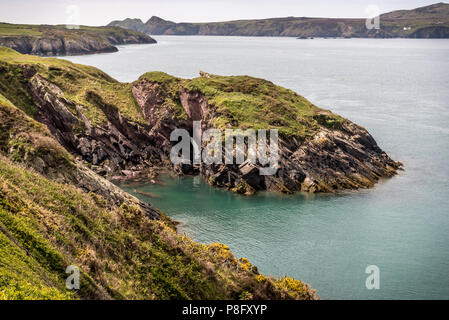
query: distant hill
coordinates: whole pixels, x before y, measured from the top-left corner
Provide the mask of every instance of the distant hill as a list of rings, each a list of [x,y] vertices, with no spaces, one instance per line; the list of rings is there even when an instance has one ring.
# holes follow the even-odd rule
[[[382,14],[380,18],[380,29],[368,30],[365,25],[366,18],[354,19],[320,18],[292,17],[250,20],[240,20],[223,22],[201,23],[176,23],[153,16],[145,24],[139,19],[126,19],[122,21],[113,21],[108,26],[120,27],[153,35],[215,35],[238,36],[278,36],[301,37],[355,37],[378,38],[394,38],[398,37],[415,38],[449,38],[449,4],[440,3],[411,10],[400,10]]]
[[[16,24],[0,23],[0,46],[8,47],[24,54],[31,54],[45,56],[73,55],[98,53],[107,52],[115,52],[119,50],[114,45],[127,44],[156,43],[156,41],[146,34],[137,31],[114,27],[96,27],[80,26],[79,29],[70,29],[63,25],[54,26],[46,25],[20,25]]]

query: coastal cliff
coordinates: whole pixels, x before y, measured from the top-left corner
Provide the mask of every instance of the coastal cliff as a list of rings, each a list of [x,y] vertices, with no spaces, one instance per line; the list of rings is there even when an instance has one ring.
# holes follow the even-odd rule
[[[34,118],[47,126],[52,134],[65,149],[82,160],[95,172],[109,179],[124,179],[151,176],[162,168],[178,174],[199,174],[211,185],[228,189],[234,192],[251,194],[259,190],[268,190],[289,193],[298,191],[321,192],[372,187],[380,178],[393,176],[401,166],[380,149],[367,130],[329,111],[318,108],[296,93],[265,80],[245,76],[225,77],[203,73],[201,77],[190,80],[176,78],[160,72],[147,73],[132,83],[122,83],[117,81],[95,68],[75,64],[62,60],[23,56],[11,50],[2,49],[3,59],[0,59],[0,92]],[[274,175],[266,176],[259,175],[261,166],[245,163],[241,165],[173,165],[170,160],[170,151],[174,144],[170,139],[170,134],[175,128],[185,129],[191,133],[194,120],[202,121],[203,129],[277,129],[279,133],[279,165]]]
[[[19,25],[0,23],[0,45],[11,48],[21,53],[45,56],[76,55],[113,52],[119,51],[115,45],[130,44],[146,44],[157,43],[154,39],[147,35],[140,32],[111,27],[90,27],[80,26],[79,29],[69,29],[63,26],[49,26]]]
[[[126,193],[111,183],[110,179],[148,179],[161,170],[168,170],[177,174],[200,174],[209,184],[238,193],[251,194],[260,189],[288,193],[297,191],[324,192],[372,187],[381,177],[392,177],[401,166],[378,147],[375,141],[365,129],[329,111],[318,108],[296,93],[265,80],[246,76],[220,76],[201,72],[200,78],[182,79],[159,72],[146,73],[132,83],[118,82],[100,70],[60,59],[23,55],[9,48],[0,48],[0,299],[318,299],[316,292],[308,284],[287,277],[277,278],[264,276],[245,258],[237,259],[225,244],[203,245],[176,233],[175,223],[154,207]],[[170,151],[174,144],[169,137],[174,128],[193,132],[193,121],[201,121],[203,129],[278,129],[280,159],[276,172],[270,176],[260,176],[261,166],[245,163],[241,165],[173,165],[170,161]],[[79,266],[81,274],[81,289],[75,292],[65,290],[66,266]]]
[[[245,258],[236,259],[227,246],[217,243],[206,245],[196,243],[187,237],[177,235],[173,222],[160,211],[124,192],[88,168],[85,161],[78,159],[59,144],[47,126],[29,117],[5,96],[0,93],[0,300],[27,299],[210,299],[318,299],[314,289],[301,281],[286,277],[278,278],[264,276]],[[76,266],[80,272],[80,289],[72,291],[66,289],[67,266]],[[4,48],[0,48],[1,60],[7,52],[9,57],[23,57],[22,63],[31,63],[27,58]],[[29,77],[34,73],[28,64],[19,66]],[[53,97],[41,90],[43,101],[52,101]],[[47,89],[60,94],[54,85],[46,82]],[[56,109],[66,121],[71,117],[61,109]],[[35,86],[45,83],[35,74]],[[25,100],[13,99],[24,107]],[[4,74],[6,66],[2,65],[0,74]],[[60,95],[60,101],[54,103],[65,103]],[[2,79],[1,84],[3,90],[5,84]],[[45,63],[49,60],[38,60]]]
[[[267,190],[288,193],[300,191],[313,192],[332,192],[339,190],[365,188],[372,187],[381,177],[393,177],[402,164],[393,160],[381,150],[367,130],[327,110],[320,109],[293,91],[280,87],[268,81],[247,76],[227,77],[213,75],[202,72],[199,78],[188,80],[181,79],[157,72],[144,74],[133,85],[133,94],[151,130],[150,134],[158,137],[158,147],[164,160],[168,158],[171,145],[169,135],[173,129],[181,127],[193,133],[192,121],[201,121],[203,130],[212,129],[276,129],[279,133],[279,160],[277,169],[274,175],[261,175],[261,169],[265,166],[251,164],[246,161],[242,164],[203,164],[198,168],[193,165],[175,165],[171,169],[178,173],[199,174],[211,185],[225,188],[238,193],[251,194],[259,190]]]
[[[108,25],[142,32],[153,35],[204,35],[237,36],[279,36],[304,38],[313,37],[332,37],[383,38],[449,38],[449,4],[438,3],[432,5],[409,10],[399,10],[380,15],[380,29],[366,29],[366,18],[354,19],[328,18],[291,17],[253,20],[241,20],[221,22],[199,23],[177,23],[153,16],[145,24],[139,19],[126,19],[122,21],[113,21]]]

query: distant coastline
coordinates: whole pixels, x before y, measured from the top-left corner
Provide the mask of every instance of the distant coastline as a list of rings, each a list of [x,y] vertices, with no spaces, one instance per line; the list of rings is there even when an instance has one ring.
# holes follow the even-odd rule
[[[113,52],[119,51],[116,45],[131,44],[145,44],[156,43],[156,40],[143,33],[116,27],[96,27],[80,26],[74,30],[61,25],[56,26],[42,25],[20,25],[16,24],[0,23],[0,46],[8,47],[17,51],[23,54],[30,54],[42,56],[55,56],[78,55]]]
[[[443,3],[438,3],[432,5],[410,10],[400,10],[380,15],[380,28],[367,29],[365,18],[356,19],[291,17],[251,20],[241,20],[221,22],[199,23],[177,23],[153,16],[145,24],[142,20],[128,18],[124,20],[111,22],[108,26],[113,27],[119,27],[130,30],[142,32],[151,35],[204,35],[227,36],[272,36],[306,38],[314,37],[329,38],[339,37],[344,38],[449,38],[449,4]]]

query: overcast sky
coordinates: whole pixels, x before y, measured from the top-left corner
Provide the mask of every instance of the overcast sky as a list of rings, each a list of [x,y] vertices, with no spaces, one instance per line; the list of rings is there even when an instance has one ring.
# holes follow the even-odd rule
[[[120,20],[128,17],[141,19],[145,22],[153,15],[177,22],[202,22],[275,17],[296,16],[325,17],[367,17],[367,7],[373,5],[378,7],[381,13],[402,9],[410,9],[431,4],[439,1],[411,0],[317,0],[310,1],[296,0],[156,0],[52,0],[0,0],[0,21],[14,23],[41,24],[63,24],[72,22],[79,15],[79,24],[86,25],[104,25],[113,20]]]

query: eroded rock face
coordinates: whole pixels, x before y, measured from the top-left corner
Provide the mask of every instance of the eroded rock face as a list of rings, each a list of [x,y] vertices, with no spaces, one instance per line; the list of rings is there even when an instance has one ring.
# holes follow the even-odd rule
[[[313,192],[333,192],[337,190],[365,188],[371,187],[382,177],[392,177],[402,165],[394,161],[378,147],[376,143],[366,130],[348,121],[341,131],[332,131],[324,129],[315,135],[313,139],[303,142],[292,140],[280,139],[278,171],[273,175],[260,176],[259,167],[245,163],[241,165],[202,165],[201,174],[210,184],[227,188],[239,193],[251,194],[258,190],[267,190],[291,193],[298,191]]]
[[[208,105],[207,100],[204,95],[199,92],[195,92],[189,91],[181,87],[179,95],[181,103],[189,118],[193,121],[201,121],[205,120],[209,109]]]
[[[12,141],[20,141],[33,145],[34,151],[30,153],[26,153],[21,160],[21,164],[28,168],[32,168],[36,172],[46,177],[51,180],[61,183],[74,186],[81,189],[86,192],[91,192],[103,197],[110,209],[115,209],[125,204],[131,206],[141,207],[150,219],[160,219],[161,215],[160,211],[130,195],[119,188],[109,181],[101,177],[86,166],[84,161],[73,159],[58,143],[45,128],[40,128],[32,124],[27,126],[26,121],[27,116],[21,111],[16,108],[0,105],[0,116],[2,120],[0,123],[1,132],[7,133],[0,141],[0,157],[5,156],[10,159],[17,150],[14,150],[14,144],[9,143]]]
[[[310,139],[303,141],[294,138],[280,137],[280,156],[278,169],[275,175],[269,176],[260,176],[259,167],[246,162],[241,165],[207,165],[203,163],[200,167],[200,174],[206,181],[212,185],[229,189],[235,192],[250,194],[258,190],[269,190],[289,193],[298,191],[315,192],[332,192],[336,190],[364,188],[373,186],[382,177],[390,177],[396,174],[396,170],[400,168],[401,164],[394,161],[378,147],[375,141],[367,130],[349,121],[345,121],[341,128],[333,130],[323,127]],[[193,92],[181,87],[179,91],[179,99],[189,118],[187,123],[173,123],[163,128],[160,124],[169,122],[170,114],[166,114],[162,117],[156,115],[156,110],[160,109],[162,104],[164,91],[160,84],[151,82],[145,79],[135,85],[133,92],[139,105],[144,111],[152,129],[152,134],[157,134],[165,137],[165,148],[160,150],[168,157],[170,144],[168,140],[169,131],[178,128],[183,128],[191,131],[191,121],[202,121],[202,130],[213,128],[214,108],[209,106],[206,98],[202,93],[197,91]],[[188,173],[196,172],[193,166],[184,165],[175,169],[179,172]]]
[[[151,138],[153,150],[158,154],[162,165],[170,167],[171,166],[169,154],[173,144],[170,140],[170,135],[172,131],[178,128],[187,129],[191,131],[192,125],[191,119],[181,119],[176,117],[175,112],[172,108],[163,106],[170,93],[159,83],[143,79],[132,86],[132,93],[138,104],[148,124],[149,129],[148,134]]]
[[[149,167],[159,162],[158,153],[153,146],[153,138],[148,133],[149,127],[130,123],[126,118],[122,117],[119,111],[114,107],[103,102],[101,98],[92,92],[87,93],[97,106],[101,108],[107,117],[107,121],[101,124],[92,125],[84,114],[84,107],[73,103],[64,98],[60,89],[38,75],[29,80],[29,90],[35,102],[37,109],[36,120],[46,124],[59,143],[69,151],[80,156],[89,163],[93,165],[92,168],[102,175],[107,177],[120,176],[122,172],[130,168],[134,171],[142,171],[145,167]]]
[[[209,103],[205,95],[199,91],[192,91],[180,85],[178,91],[169,90],[161,83],[143,78],[132,85],[132,93],[146,121],[146,125],[132,123],[122,116],[117,108],[103,102],[102,98],[92,92],[87,93],[89,100],[100,108],[108,119],[102,124],[91,124],[84,114],[84,107],[73,103],[65,99],[60,89],[37,74],[29,79],[29,89],[38,110],[36,119],[46,124],[52,133],[65,148],[89,163],[96,172],[109,178],[133,178],[152,167],[163,167],[180,174],[199,174],[211,185],[228,189],[238,193],[251,194],[259,190],[268,190],[289,193],[300,191],[311,192],[333,192],[337,190],[365,188],[373,186],[381,177],[392,177],[402,165],[394,161],[378,147],[371,135],[363,128],[345,119],[340,127],[333,129],[321,125],[312,137],[303,140],[295,137],[279,136],[279,158],[278,169],[274,175],[260,175],[260,166],[246,162],[240,165],[203,164],[197,165],[173,165],[170,161],[170,151],[175,142],[170,141],[170,134],[175,129],[186,129],[192,135],[193,121],[201,121],[203,130],[215,127],[214,120],[217,115],[216,108]],[[186,116],[180,118],[173,106],[166,105],[168,98],[177,103],[184,109]]]

